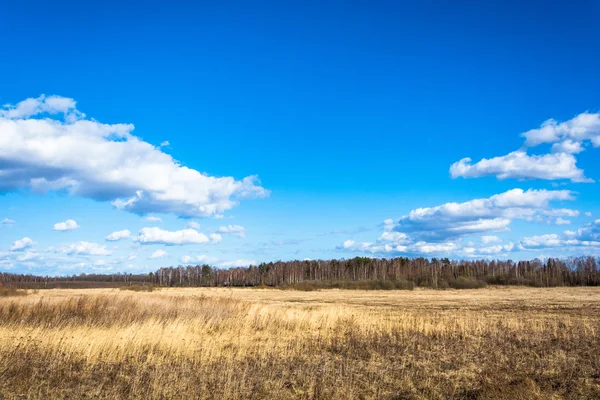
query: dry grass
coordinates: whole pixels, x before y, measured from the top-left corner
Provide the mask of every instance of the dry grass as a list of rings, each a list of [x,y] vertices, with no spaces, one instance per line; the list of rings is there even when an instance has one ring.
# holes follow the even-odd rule
[[[12,288],[5,288],[0,286],[0,297],[8,297],[21,296],[25,296],[28,294],[27,290],[23,290]]]
[[[142,285],[137,284],[133,285],[123,286],[118,289],[123,290],[125,290],[137,292],[143,291],[150,292],[156,290],[160,289],[152,285]]]
[[[376,399],[401,399],[600,398],[600,288],[555,288],[551,289],[493,288],[474,290],[355,291],[337,290],[312,292],[248,289],[212,289],[167,289],[156,292],[137,292],[114,289],[40,291],[24,297],[0,298],[0,398],[110,398],[169,399],[173,398]]]

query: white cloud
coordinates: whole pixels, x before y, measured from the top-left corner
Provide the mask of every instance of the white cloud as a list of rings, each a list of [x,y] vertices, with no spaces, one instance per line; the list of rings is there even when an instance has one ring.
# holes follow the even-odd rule
[[[120,230],[122,231],[117,231],[110,234],[105,238],[105,240],[110,241],[116,241],[131,237],[131,232],[128,230]]]
[[[530,147],[545,143],[554,143],[565,140],[570,140],[580,142],[586,140],[590,140],[595,148],[600,146],[600,113],[589,113],[585,112],[577,116],[570,120],[560,123],[553,119],[549,119],[542,124],[540,128],[531,130],[521,134],[526,140],[525,144]]]
[[[583,171],[576,166],[577,161],[572,154],[562,153],[552,153],[539,156],[535,155],[528,155],[525,151],[519,150],[506,155],[489,159],[483,159],[475,164],[471,164],[471,158],[464,158],[457,162],[451,165],[450,170],[451,177],[455,179],[459,177],[468,178],[476,178],[486,176],[494,175],[499,179],[540,179],[549,180],[568,179],[574,182],[593,182],[593,180],[586,178]]]
[[[571,140],[567,140],[553,144],[552,148],[552,152],[557,153],[563,153],[576,154],[584,151],[585,150],[581,142],[575,142]]]
[[[185,264],[200,263],[213,263],[217,261],[217,259],[213,257],[210,257],[206,255],[203,255],[195,256],[186,255],[180,258],[181,263]]]
[[[593,222],[585,225],[581,228],[576,231],[574,237],[577,239],[584,241],[600,241],[600,219],[598,219]]]
[[[451,242],[438,243],[416,242],[412,247],[414,252],[427,254],[432,253],[451,253],[459,249],[459,245],[455,243]]]
[[[105,246],[100,246],[99,244],[82,241],[78,242],[69,244],[61,246],[55,249],[54,248],[55,252],[62,253],[68,255],[109,255],[113,253],[111,251],[107,250]]]
[[[35,244],[35,242],[31,239],[27,237],[23,238],[15,241],[10,248],[11,251],[21,251],[25,249],[29,248]]]
[[[577,210],[563,208],[561,209],[554,209],[544,210],[542,213],[543,215],[553,217],[575,217],[579,216],[580,212]]]
[[[493,256],[498,256],[502,254],[506,254],[514,250],[514,243],[509,243],[505,245],[497,245],[477,247],[464,247],[457,253],[463,256],[473,258],[479,258]]]
[[[24,252],[18,253],[15,258],[16,261],[20,262],[24,262],[36,260],[43,260],[45,259],[44,255],[35,251],[26,251]]]
[[[224,261],[217,264],[221,267],[225,268],[242,267],[246,267],[252,265],[257,265],[257,261],[253,260],[237,259],[239,260]]]
[[[563,246],[564,242],[559,235],[555,234],[546,234],[544,235],[539,235],[527,237],[521,239],[520,244],[521,249],[543,248]]]
[[[472,256],[513,251],[513,243],[502,246],[486,246],[501,241],[496,235],[482,235],[483,246],[477,249],[475,244],[469,243],[468,247],[463,247],[461,240],[466,236],[508,230],[512,219],[530,219],[544,213],[559,215],[573,215],[575,210],[549,208],[552,201],[574,200],[572,192],[565,190],[530,190],[514,189],[488,198],[477,199],[461,203],[447,203],[440,206],[416,209],[396,220],[389,219],[384,221],[382,235],[374,242],[357,242],[348,239],[337,249],[349,251],[377,254],[402,254],[406,255],[453,254]]]
[[[198,222],[194,221],[189,221],[186,225],[187,227],[192,229],[199,230],[201,226],[200,225]]]
[[[515,189],[486,198],[473,200],[461,203],[447,203],[440,206],[427,208],[420,208],[413,210],[407,215],[399,219],[392,224],[386,224],[387,230],[409,234],[413,238],[426,241],[439,240],[471,234],[506,230],[512,219],[518,218],[524,219],[542,211],[547,207],[551,201],[560,200],[574,200],[571,192],[567,190],[530,190]]]
[[[162,222],[162,219],[160,217],[152,216],[148,216],[144,217],[144,220],[150,222]]]
[[[26,249],[22,251],[0,252],[0,267],[10,264],[22,271],[38,275],[50,275],[57,276],[70,275],[78,273],[104,272],[109,270],[118,271],[138,272],[143,273],[153,271],[155,268],[139,264],[135,266],[127,263],[127,256],[109,257],[111,253],[99,245],[82,242],[55,247],[50,247],[40,251],[31,249]]]
[[[162,143],[161,141],[160,147],[166,147],[170,146],[170,142],[168,141],[163,141]]]
[[[217,231],[217,232],[226,234],[230,234],[237,237],[244,238],[245,236],[245,229],[243,226],[235,225],[230,225],[226,226],[221,226]]]
[[[522,238],[518,244],[519,250],[530,250],[552,248],[587,247],[600,248],[600,220],[597,220],[592,223],[586,225],[576,231],[568,230],[561,235],[557,234],[548,234],[531,236]]]
[[[556,180],[566,179],[575,182],[594,182],[585,176],[584,171],[576,167],[577,160],[574,155],[585,150],[583,142],[590,141],[593,147],[600,147],[600,113],[593,114],[585,112],[566,122],[560,123],[553,119],[545,121],[539,129],[534,129],[521,134],[526,140],[524,146],[531,147],[546,143],[552,143],[552,153],[540,155],[528,155],[524,149],[515,151],[506,155],[482,160],[474,164],[471,163],[471,158],[464,158],[450,166],[450,173],[453,178],[475,178],[485,176],[495,176],[499,179],[533,179]]]
[[[4,218],[1,222],[1,224],[6,225],[11,225],[15,223],[16,221],[13,220],[8,218]]]
[[[155,253],[154,251],[150,257],[152,259],[164,258],[164,257],[168,256],[168,253],[166,251],[162,250],[156,250]]]
[[[61,222],[54,224],[53,229],[53,230],[58,231],[68,231],[72,230],[77,229],[80,227],[75,220],[70,219],[63,222]]]
[[[481,237],[482,242],[486,244],[493,243],[498,243],[502,241],[498,236],[490,235],[485,235]]]
[[[50,114],[63,114],[68,117],[83,118],[85,115],[76,111],[76,103],[73,99],[56,96],[48,96],[42,95],[37,98],[29,98],[20,102],[16,106],[6,105],[0,108],[0,118],[11,119],[17,119],[28,118],[35,115],[47,113]]]
[[[117,208],[140,214],[155,212],[191,217],[221,214],[235,206],[239,199],[268,196],[269,192],[260,186],[256,177],[252,176],[237,181],[232,177],[213,177],[182,165],[160,149],[132,134],[133,124],[103,124],[87,118],[76,110],[74,100],[57,96],[43,97],[36,99],[28,99],[15,106],[4,106],[0,113],[0,190],[7,191],[25,188],[41,191],[56,190],[65,191],[73,195],[111,202]],[[64,119],[50,117],[59,113],[64,114]]]
[[[564,219],[560,217],[557,217],[555,221],[556,225],[566,225],[571,224],[571,221],[569,220]]]
[[[136,259],[137,257],[138,256],[134,253],[131,253],[127,258],[127,260],[132,261]]]
[[[345,240],[342,245],[342,246],[344,249],[348,249],[352,248],[355,244],[356,242],[353,240],[348,239],[350,240]]]
[[[189,264],[193,262],[194,261],[194,257],[190,256],[182,256],[180,259],[181,263],[185,264]]]
[[[587,217],[591,217],[592,215],[592,213],[590,212],[585,212],[584,216],[585,215]]]
[[[137,238],[135,239],[141,244],[157,244],[174,245],[197,244],[217,243],[221,241],[221,236],[217,234],[211,234],[208,236],[193,229],[185,229],[177,231],[168,231],[155,227],[151,228],[147,227],[141,229]]]

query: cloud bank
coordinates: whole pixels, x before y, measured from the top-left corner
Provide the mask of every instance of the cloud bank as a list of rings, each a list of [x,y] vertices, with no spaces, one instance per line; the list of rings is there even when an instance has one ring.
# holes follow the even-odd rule
[[[485,158],[473,164],[471,158],[467,157],[451,165],[450,174],[452,178],[476,178],[486,176],[495,176],[499,179],[518,179],[569,180],[573,182],[594,182],[594,180],[585,176],[584,171],[576,166],[577,161],[574,155],[585,151],[585,145],[589,143],[594,147],[600,147],[600,113],[589,113],[585,112],[567,121],[560,123],[553,119],[546,120],[539,128],[530,130],[521,134],[525,139],[524,147],[529,148],[545,144],[552,144],[551,153],[539,155],[528,155],[525,149],[521,149],[502,156],[494,157],[490,159]]]
[[[58,231],[68,231],[77,229],[80,227],[75,220],[70,219],[63,222],[61,222],[54,224],[53,229],[53,230]]]
[[[384,221],[382,235],[374,242],[357,242],[351,239],[344,241],[342,245],[338,246],[338,250],[385,255],[430,255],[435,254],[467,256],[472,257],[512,251],[514,247],[513,243],[500,244],[502,239],[490,233],[508,231],[511,223],[514,219],[527,220],[552,216],[578,215],[578,211],[563,208],[557,209],[551,207],[552,202],[574,200],[573,192],[566,190],[530,190],[515,189],[486,198],[476,199],[461,203],[452,202],[433,207],[413,209],[409,214],[395,220],[389,219]],[[462,245],[462,238],[480,236],[480,244]]]
[[[120,230],[122,231],[117,231],[110,234],[105,238],[105,240],[110,241],[118,241],[123,239],[128,238],[131,236],[131,232],[128,230]]]
[[[223,238],[218,234],[214,234],[206,235],[194,229],[185,229],[177,231],[169,231],[154,227],[151,228],[147,227],[140,230],[139,235],[134,239],[138,242],[143,245],[155,244],[174,245],[199,244],[210,244],[219,243]]]
[[[117,208],[138,214],[157,213],[169,213],[185,217],[202,217],[218,215],[234,207],[240,199],[265,197],[270,193],[260,185],[256,176],[249,176],[240,180],[229,177],[214,177],[185,166],[157,147],[132,134],[134,128],[132,124],[105,124],[89,118],[76,109],[76,102],[69,97],[43,96],[27,99],[15,105],[7,105],[0,108],[0,191],[12,191],[23,188],[38,191],[64,191],[72,195],[110,202]]]

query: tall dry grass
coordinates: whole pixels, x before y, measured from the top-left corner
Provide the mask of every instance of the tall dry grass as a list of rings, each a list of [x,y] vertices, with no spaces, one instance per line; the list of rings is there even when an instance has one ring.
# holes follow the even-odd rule
[[[52,290],[26,296],[0,299],[0,398],[110,398],[169,399],[173,398],[376,399],[600,398],[600,290],[592,288],[565,289],[536,289],[384,292],[348,291],[291,292],[272,290],[183,289],[140,292],[113,290]]]
[[[1,286],[0,287],[0,297],[8,297],[21,296],[25,296],[28,294],[27,290],[24,290],[12,288],[5,288]]]

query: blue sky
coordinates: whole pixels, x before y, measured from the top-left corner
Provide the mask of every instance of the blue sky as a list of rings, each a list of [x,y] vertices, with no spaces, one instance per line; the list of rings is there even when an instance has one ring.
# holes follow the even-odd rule
[[[83,272],[150,271],[160,266],[207,262],[219,266],[244,265],[261,261],[352,257],[356,255],[519,259],[587,254],[600,255],[599,155],[600,137],[600,43],[596,27],[600,12],[599,2],[415,2],[247,2],[138,4],[133,2],[74,3],[35,2],[4,4],[0,19],[0,34],[5,38],[0,66],[0,210],[0,271],[67,274]]]

